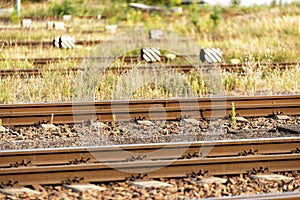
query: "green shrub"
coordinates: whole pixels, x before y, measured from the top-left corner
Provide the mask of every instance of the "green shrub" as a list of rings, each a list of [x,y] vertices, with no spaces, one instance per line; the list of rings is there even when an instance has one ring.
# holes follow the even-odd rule
[[[239,6],[241,4],[241,0],[232,0],[231,2],[232,6]]]
[[[65,15],[72,15],[76,14],[76,10],[68,0],[64,0],[61,4],[56,3],[50,8],[49,13],[54,16],[60,16],[58,17]]]
[[[12,23],[16,23],[16,24],[20,22],[20,19],[18,15],[16,10],[14,10],[11,15],[10,18],[10,22]]]
[[[221,10],[220,8],[216,6],[216,8],[215,6],[213,12],[210,16],[211,20],[212,19],[214,26],[217,26],[218,25],[221,18]]]

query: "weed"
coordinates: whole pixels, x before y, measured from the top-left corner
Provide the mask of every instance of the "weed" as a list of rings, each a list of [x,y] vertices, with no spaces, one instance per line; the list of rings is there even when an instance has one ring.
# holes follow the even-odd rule
[[[49,11],[50,15],[57,16],[70,15],[76,14],[76,8],[72,5],[70,1],[66,0],[64,0],[62,3],[58,4],[59,3],[54,3],[50,9]]]
[[[213,12],[210,16],[210,18],[213,22],[214,27],[215,26],[219,25],[219,24],[221,17],[221,9],[217,6],[215,6],[213,10]]]
[[[240,5],[241,4],[241,0],[231,0],[231,5],[236,7]]]
[[[50,124],[53,124],[54,120],[54,113],[52,113],[51,116],[50,120]]]
[[[20,23],[20,17],[18,15],[17,11],[15,10],[11,13],[10,18],[10,22],[14,24],[16,24]]]
[[[232,114],[231,118],[232,122],[232,126],[235,130],[237,125],[237,120],[236,115],[234,102],[232,102]]]

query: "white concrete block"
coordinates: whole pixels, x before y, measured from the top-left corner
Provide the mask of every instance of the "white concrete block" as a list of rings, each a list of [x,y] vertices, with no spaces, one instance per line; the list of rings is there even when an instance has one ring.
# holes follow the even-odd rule
[[[105,30],[109,33],[113,34],[117,32],[117,25],[106,25],[105,28]]]
[[[53,28],[56,30],[64,30],[65,28],[64,22],[56,21],[55,21],[53,25]]]
[[[103,187],[102,187],[92,184],[75,184],[73,185],[64,185],[65,188],[70,189],[76,192],[92,191],[103,191],[107,189]]]
[[[151,180],[147,181],[134,181],[129,184],[134,185],[141,188],[157,187],[170,187],[173,185],[166,183],[154,180]]]
[[[256,175],[251,175],[250,177],[255,179],[259,179],[271,181],[289,181],[294,179],[294,178],[281,175],[275,174],[258,174]]]
[[[175,13],[182,14],[183,12],[183,8],[181,7],[173,7],[172,6],[171,11]]]
[[[57,129],[58,127],[53,124],[41,124],[41,127],[45,129]]]
[[[289,116],[285,115],[278,115],[277,114],[276,119],[281,120],[288,120],[289,118]]]
[[[219,184],[226,183],[227,179],[216,177],[211,176],[209,177],[204,177],[200,180],[197,180],[196,182],[204,184],[208,184],[215,183]]]
[[[3,126],[0,126],[0,132],[4,132],[9,130]]]
[[[148,126],[153,125],[153,122],[152,122],[148,120],[137,120],[137,123],[141,125],[145,125]]]
[[[92,122],[91,125],[95,128],[103,128],[110,127],[108,126],[102,122],[101,122],[95,121],[97,122]]]
[[[54,27],[54,21],[48,21],[46,24],[46,28],[50,30],[52,30]]]
[[[236,117],[236,120],[239,122],[249,122],[246,118],[242,117]]]
[[[0,193],[2,193],[8,195],[17,195],[25,193],[33,194],[38,195],[40,195],[40,192],[34,190],[28,189],[30,188],[21,187],[19,188],[8,188],[0,189]]]
[[[32,23],[32,20],[30,19],[22,19],[21,24],[22,27],[25,28],[30,28]]]
[[[72,17],[71,15],[63,15],[63,20],[66,21],[70,21]]]
[[[199,125],[199,121],[195,119],[183,119],[183,121],[184,121],[191,124],[198,125]]]

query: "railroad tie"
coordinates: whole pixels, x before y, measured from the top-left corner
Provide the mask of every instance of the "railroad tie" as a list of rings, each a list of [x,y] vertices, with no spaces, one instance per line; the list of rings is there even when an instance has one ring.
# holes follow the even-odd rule
[[[222,60],[222,55],[223,53],[221,49],[219,48],[204,48],[206,49],[201,49],[200,52],[200,58],[201,62],[212,63],[220,63]]]
[[[153,48],[142,48],[141,51],[141,60],[145,60],[147,62],[157,62],[161,61],[161,55],[160,50],[159,48],[155,48],[151,47]]]

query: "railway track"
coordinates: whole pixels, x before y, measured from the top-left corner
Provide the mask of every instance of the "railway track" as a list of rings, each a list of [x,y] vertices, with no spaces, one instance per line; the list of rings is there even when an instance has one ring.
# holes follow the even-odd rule
[[[25,161],[31,165],[35,166],[56,165],[67,165],[73,163],[97,163],[100,159],[102,163],[111,162],[123,162],[137,160],[147,154],[146,160],[159,160],[191,158],[197,158],[202,157],[201,152],[210,152],[204,156],[207,158],[224,157],[229,157],[242,155],[246,155],[245,152],[256,152],[257,155],[280,154],[288,154],[296,151],[300,144],[300,140],[299,136],[294,138],[286,138],[276,139],[272,138],[266,139],[256,139],[232,140],[213,142],[209,141],[188,143],[184,142],[180,143],[143,144],[135,145],[118,145],[102,147],[80,147],[60,148],[28,150],[6,150],[0,151],[1,161],[0,168],[7,168],[14,165],[18,166],[26,165]],[[160,151],[156,153],[155,151]]]
[[[87,58],[85,57],[65,57],[61,58],[57,57],[49,57],[47,58],[9,58],[11,59],[1,58],[0,61],[3,62],[9,61],[14,62],[26,62],[30,63],[35,66],[41,66],[46,65],[52,63],[58,63],[64,61],[71,61],[75,62],[78,61],[80,62]]]
[[[232,176],[242,174],[248,174],[251,178],[252,174],[267,172],[264,174],[296,171],[300,168],[300,156],[299,152],[300,142],[300,137],[290,137],[288,138],[276,138],[211,141],[169,143],[102,146],[39,149],[19,150],[6,150],[0,151],[1,162],[0,167],[0,183],[7,187],[14,187],[51,184],[60,185],[76,183],[84,184],[91,183],[102,183],[128,180],[129,178],[138,181],[140,177],[144,177],[148,180],[165,178],[166,179],[184,179],[196,176],[203,177],[202,173],[212,176]],[[242,116],[262,116],[279,113],[290,114],[299,114],[299,96],[268,96],[260,98],[252,97],[246,97],[240,98],[230,97],[226,99],[218,98],[212,98],[196,99],[204,117],[209,117],[208,110],[214,101],[217,109],[225,109],[226,115],[230,115],[230,103],[235,102],[236,112]],[[8,105],[0,106],[1,119],[5,122],[3,117],[13,113],[18,118],[23,118],[25,113],[27,119],[38,113],[54,113],[53,108],[66,114],[72,104],[66,103],[62,104]],[[190,100],[160,100],[127,102],[131,114],[135,112],[139,113],[139,118],[143,117],[142,110],[146,113],[156,105],[164,105],[166,112],[174,112],[174,109],[192,110],[195,108],[190,106]],[[296,199],[300,196],[296,193],[267,194],[251,196],[243,196],[244,199]],[[111,102],[96,102],[97,110],[102,111],[111,108]],[[121,100],[114,111],[119,114],[125,108]],[[79,113],[93,104],[75,104],[80,108]],[[175,119],[182,115],[174,114],[166,114],[171,119]],[[29,124],[27,120],[19,121],[19,125]],[[68,122],[55,121],[57,116],[55,112],[54,123],[66,123]],[[110,116],[106,121],[112,121],[116,117]],[[130,115],[130,120],[135,117]],[[226,104],[229,108],[224,108]],[[102,114],[98,117],[102,119]]]
[[[80,62],[86,59],[88,59],[88,57],[81,56],[83,57],[55,57],[35,58],[8,58],[10,59],[4,58],[0,58],[0,62],[11,61],[25,61],[30,63],[36,66],[40,66],[49,64],[50,63],[57,63],[63,61],[78,61]],[[274,62],[272,63],[263,63],[257,64],[255,65],[269,66],[273,68],[277,67],[282,68],[300,65],[300,62]],[[117,56],[112,58],[117,59],[115,60],[119,59],[125,62],[134,62],[141,61],[140,56],[141,55],[129,55],[125,56]],[[246,65],[247,64],[242,64],[220,63],[216,63],[216,65],[218,65],[222,68],[227,69],[240,68]],[[167,57],[164,55],[161,56],[162,62],[167,61]],[[194,67],[192,66],[194,65],[183,65],[189,70]],[[183,55],[178,55],[176,56],[183,59],[187,56]],[[205,66],[209,67],[211,65],[207,64],[203,64],[204,68]],[[190,55],[195,57],[198,55]],[[103,59],[103,57],[99,57],[99,59]]]
[[[45,47],[52,47],[53,45],[53,41],[0,41],[0,45],[2,48],[23,46],[27,46],[34,47],[38,46]],[[104,41],[102,40],[77,40],[75,43],[75,45],[85,45],[83,46],[90,45],[97,45],[102,43]]]
[[[4,58],[0,58],[0,62],[11,61],[15,62],[22,61],[24,62],[25,61],[30,63],[36,66],[41,66],[46,65],[50,63],[58,63],[64,61],[73,61],[81,62],[90,57],[61,57],[63,58],[55,57],[48,57],[46,58],[12,58],[8,59]],[[109,57],[109,59],[114,58],[112,59],[118,60],[118,59],[128,63],[133,62],[141,61],[140,56],[141,55],[129,55],[127,56],[123,56]],[[166,57],[163,55],[161,59],[163,60],[161,61],[166,61]],[[93,57],[93,59],[106,59],[102,57],[96,58],[98,57]],[[183,56],[182,56],[183,58],[185,57]]]
[[[78,68],[74,67],[73,68],[69,68],[53,69],[46,69],[46,70],[41,68],[27,69],[14,69],[0,70],[0,76],[1,78],[14,77],[26,78],[31,77],[43,77],[43,73],[46,72],[56,72],[67,75],[68,74],[72,73],[76,73],[80,70],[82,70],[82,68]]]
[[[46,103],[24,104],[14,104],[10,105],[4,104],[0,105],[0,118],[4,126],[21,125],[30,125],[42,123],[46,123],[51,121],[55,124],[76,123],[80,123],[87,120],[97,120],[105,122],[120,121],[128,121],[136,119],[167,120],[175,120],[184,117],[189,117],[197,119],[202,118],[221,118],[231,116],[232,106],[233,101],[235,106],[236,115],[245,117],[256,116],[267,116],[280,114],[291,115],[298,115],[300,112],[300,95],[288,95],[286,96],[270,96],[248,97],[229,97],[209,98],[209,97],[193,99],[175,99],[153,100],[114,101],[79,102],[73,103]]]
[[[72,180],[76,177],[88,182],[99,182],[123,180],[127,178],[146,174],[149,179],[162,178],[176,178],[185,177],[191,174],[195,173],[208,171],[209,175],[220,175],[245,174],[249,173],[255,169],[268,169],[268,172],[295,171],[299,169],[300,165],[299,161],[300,157],[299,153],[291,153],[295,148],[299,148],[299,138],[287,138],[285,139],[247,140],[242,141],[204,142],[193,143],[191,144],[186,143],[158,145],[112,146],[93,148],[87,150],[83,148],[31,150],[13,151],[1,151],[0,154],[3,161],[0,172],[0,182],[4,183],[11,182],[17,182],[19,186],[25,185],[46,184],[59,184],[67,180]],[[239,153],[253,147],[261,150],[258,155],[242,156]],[[128,149],[130,153],[134,153],[137,157],[144,154],[151,156],[142,159],[133,160],[125,156]],[[198,155],[201,148],[211,148],[215,146],[212,150],[205,158]],[[12,166],[17,162],[30,163],[28,166],[22,165],[16,167]],[[176,156],[180,156],[179,152],[184,152],[183,156],[176,160]],[[73,162],[78,159],[85,160],[87,162]],[[185,158],[187,154],[194,155],[190,158]],[[155,154],[156,149],[159,149],[159,153]],[[123,151],[123,155],[119,153]],[[11,165],[7,166],[9,162]]]
[[[49,70],[42,67],[36,67],[38,68],[24,69],[10,69],[0,70],[0,77],[4,78],[14,76],[24,77],[37,76],[42,76],[43,71],[60,72],[64,74],[67,74],[71,72],[76,72],[84,69],[79,67],[51,69]],[[221,64],[212,65],[206,64],[200,67],[205,70],[216,66],[225,71],[230,72],[238,72],[243,73],[247,67],[243,64],[232,64],[225,63]],[[163,65],[162,63],[162,67],[167,68],[173,69],[179,72],[187,73],[196,68],[192,65],[179,65],[173,64]],[[283,69],[295,67],[299,67],[299,63],[295,62],[289,62],[287,63],[282,63],[262,64],[260,65],[265,65],[272,69],[278,68],[279,69]],[[48,63],[63,61],[60,59],[50,59],[44,58],[46,59],[23,59],[23,61],[27,61],[32,64],[36,66],[42,66]],[[108,70],[115,71],[121,73],[125,72],[133,68],[129,65],[125,66],[117,67],[109,67]],[[127,57],[123,61],[128,62],[126,63],[138,62],[140,58],[134,57]],[[137,68],[141,70],[148,69],[152,66],[142,66],[142,65]],[[69,58],[71,60],[80,62],[83,58]]]
[[[257,195],[251,195],[239,196],[235,196],[216,198],[210,198],[205,200],[208,200],[245,200],[250,200],[248,199],[255,200],[292,200],[296,200],[300,199],[300,193],[296,192],[289,192],[287,193],[276,193]]]

